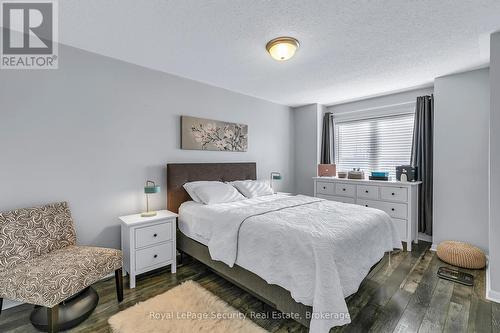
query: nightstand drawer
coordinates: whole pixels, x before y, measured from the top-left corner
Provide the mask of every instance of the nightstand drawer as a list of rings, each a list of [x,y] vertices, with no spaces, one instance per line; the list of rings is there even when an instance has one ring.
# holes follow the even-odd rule
[[[139,228],[135,231],[135,235],[136,241],[135,248],[141,248],[147,246],[156,244],[167,241],[172,239],[172,225],[170,221],[166,223],[156,224],[156,225]]]
[[[342,183],[337,183],[335,186],[335,194],[338,195],[342,196],[355,197],[356,190],[355,189],[355,185],[348,184]]]
[[[172,259],[172,247],[173,247],[171,242],[166,242],[168,243],[158,245],[148,248],[136,251],[135,256],[135,262],[136,270],[139,271],[148,267],[166,263]]]
[[[394,203],[379,201],[362,200],[358,200],[357,203],[362,206],[374,208],[379,209],[385,211],[389,215],[394,218],[401,219],[407,219],[407,204]]]
[[[406,241],[407,239],[407,220],[392,218],[394,219],[392,219],[395,226],[398,231],[400,238],[402,241]]]
[[[408,200],[408,192],[406,188],[388,187],[382,187],[380,188],[381,192],[381,198],[384,200],[407,202]]]
[[[379,190],[378,186],[362,185],[358,185],[357,188],[357,198],[373,199],[377,200],[379,196]]]
[[[329,200],[338,202],[354,204],[355,203],[355,199],[354,198],[338,196],[325,195],[321,195],[319,193],[316,197]]]
[[[317,182],[317,187],[316,189],[317,193],[329,195],[333,195],[334,193],[334,188],[335,184],[331,182]]]

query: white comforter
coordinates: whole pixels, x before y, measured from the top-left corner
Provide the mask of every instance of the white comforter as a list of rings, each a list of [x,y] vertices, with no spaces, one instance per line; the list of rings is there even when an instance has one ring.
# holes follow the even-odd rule
[[[354,205],[339,203],[300,195],[224,210],[217,222],[212,224],[208,246],[212,259],[222,261],[232,267],[237,260],[239,265],[263,278],[269,283],[278,285],[290,291],[294,300],[313,307],[309,332],[328,332],[331,327],[347,324],[350,320],[345,298],[357,291],[358,287],[373,265],[382,258],[385,252],[401,247],[400,238],[390,217],[380,210]]]

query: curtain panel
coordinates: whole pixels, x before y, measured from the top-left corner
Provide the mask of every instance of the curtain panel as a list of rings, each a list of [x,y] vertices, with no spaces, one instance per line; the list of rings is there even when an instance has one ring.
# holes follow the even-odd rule
[[[323,121],[322,138],[321,145],[321,149],[320,164],[330,164],[334,163],[334,144],[333,140],[334,136],[334,132],[332,115],[331,111],[324,114]]]
[[[419,231],[428,235],[432,235],[433,222],[432,218],[433,212],[433,129],[434,107],[434,98],[432,94],[431,96],[425,96],[417,97],[414,125],[411,158],[411,165],[417,168],[417,179],[422,181],[419,194],[419,203],[418,207],[419,219]]]

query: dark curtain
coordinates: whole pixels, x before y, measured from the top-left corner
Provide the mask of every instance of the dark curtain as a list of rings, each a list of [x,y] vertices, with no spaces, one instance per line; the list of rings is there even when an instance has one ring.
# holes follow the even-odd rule
[[[420,187],[418,211],[419,217],[419,231],[432,236],[433,220],[432,222],[433,208],[433,125],[434,103],[433,95],[427,96],[417,97],[414,125],[411,160],[411,165],[417,168],[417,180],[423,181]]]
[[[334,155],[333,132],[333,121],[331,111],[324,114],[323,122],[322,137],[321,149],[320,164],[330,164],[334,163]]]

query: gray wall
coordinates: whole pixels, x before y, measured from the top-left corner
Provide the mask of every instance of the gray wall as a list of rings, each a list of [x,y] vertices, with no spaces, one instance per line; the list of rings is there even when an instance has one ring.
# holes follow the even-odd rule
[[[142,189],[147,178],[156,181],[163,186],[161,194],[151,196],[153,209],[165,208],[166,164],[170,162],[208,162],[257,161],[259,178],[269,179],[270,171],[280,171],[284,179],[277,184],[279,190],[294,191],[293,114],[289,107],[275,104],[254,98],[61,45],[60,50],[60,68],[56,70],[18,71],[0,71],[0,149],[2,156],[0,167],[0,211],[64,200],[69,201],[75,222],[79,243],[119,248],[120,242],[118,216],[140,212],[146,208]],[[249,147],[247,153],[194,151],[180,150],[180,115],[188,115],[249,124]]]
[[[488,247],[488,133],[490,108],[489,81],[489,69],[482,69],[453,75],[437,78],[434,85],[435,96],[434,143],[434,212],[433,241],[435,245],[444,240],[456,240],[469,242],[487,251]]]
[[[490,76],[491,102],[490,125],[490,196],[489,207],[490,211],[489,222],[489,258],[490,266],[489,277],[491,291],[495,294],[496,300],[500,301],[500,171],[500,74],[500,31],[491,36]]]
[[[320,131],[323,109],[321,105],[314,104],[293,108],[294,115],[295,147],[295,190],[297,194],[313,195],[314,187],[312,177],[317,176],[317,165],[319,160],[320,140],[321,131]]]

